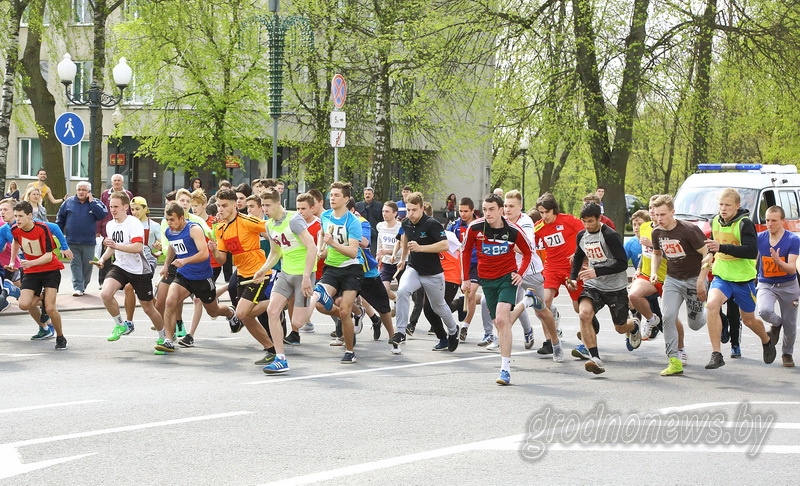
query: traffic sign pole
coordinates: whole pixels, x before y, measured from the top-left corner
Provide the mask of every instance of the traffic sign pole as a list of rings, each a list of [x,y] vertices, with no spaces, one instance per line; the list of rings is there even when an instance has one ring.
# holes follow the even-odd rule
[[[345,113],[340,111],[346,101],[347,89],[347,84],[345,79],[340,73],[333,76],[331,83],[331,97],[336,110],[331,113],[330,124],[333,129],[331,132],[331,144],[334,149],[334,181],[338,181],[339,177],[338,148],[344,147],[345,135],[344,129],[346,125]]]

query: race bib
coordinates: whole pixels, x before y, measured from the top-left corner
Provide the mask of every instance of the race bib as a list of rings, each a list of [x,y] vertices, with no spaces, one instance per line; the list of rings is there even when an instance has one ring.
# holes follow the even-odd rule
[[[188,252],[187,248],[183,240],[170,240],[169,243],[176,255],[179,256],[187,254]]]
[[[686,254],[682,246],[678,240],[670,239],[660,241],[661,250],[668,259],[675,259],[682,258],[686,256]]]
[[[543,236],[544,243],[546,247],[555,247],[560,246],[565,244],[565,240],[562,233],[558,232],[551,235]]]
[[[21,239],[21,245],[23,250],[27,255],[39,257],[44,255],[44,251],[41,245],[41,242],[37,239],[30,239],[23,237]]]
[[[240,241],[238,237],[234,237],[229,239],[224,239],[224,244],[228,251],[232,254],[239,254],[244,252],[243,248]]]
[[[595,264],[604,262],[608,259],[604,251],[600,242],[589,242],[585,244],[585,253],[587,258],[591,264]]]
[[[763,276],[768,278],[777,277],[782,277],[787,275],[787,273],[781,270],[772,258],[771,256],[762,256],[762,270]],[[781,260],[785,261],[785,259],[781,256]]]

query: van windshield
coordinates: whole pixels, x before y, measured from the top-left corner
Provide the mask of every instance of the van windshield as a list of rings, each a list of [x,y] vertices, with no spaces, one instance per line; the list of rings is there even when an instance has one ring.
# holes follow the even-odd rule
[[[674,202],[676,215],[691,216],[708,219],[719,213],[719,194],[727,187],[683,187],[678,191]],[[756,204],[759,190],[751,188],[734,188],[739,192],[741,199],[741,207],[749,210],[751,215],[756,214]]]

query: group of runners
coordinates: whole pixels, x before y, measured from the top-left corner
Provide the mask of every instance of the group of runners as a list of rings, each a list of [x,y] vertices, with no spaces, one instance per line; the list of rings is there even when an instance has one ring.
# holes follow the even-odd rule
[[[631,220],[642,249],[641,260],[631,283],[628,277],[629,255],[594,194],[585,198],[579,218],[562,212],[552,193],[543,194],[527,214],[519,190],[489,194],[480,201],[480,218],[473,199],[463,197],[458,204],[459,217],[447,229],[436,219],[421,193],[404,188],[402,201],[384,203],[377,229],[376,255],[371,255],[371,223],[356,212],[351,184],[336,182],[330,185],[327,211],[320,190],[298,194],[295,211],[285,210],[274,180],[256,180],[250,189],[221,187],[209,204],[203,192],[182,190],[168,196],[161,225],[148,218],[147,202],[124,191],[110,191],[104,252],[93,264],[109,269],[100,294],[114,325],[108,340],[113,342],[134,331],[133,312],[136,299],[157,333],[154,354],[173,354],[178,346],[192,348],[201,313],[226,317],[232,333],[246,328],[267,354],[255,362],[268,375],[290,371],[286,347],[300,344],[301,331],[314,331],[310,320],[314,310],[331,316],[335,324],[331,345],[344,347],[341,364],[357,363],[356,338],[369,316],[376,342],[385,328],[390,352],[399,355],[423,311],[438,341],[432,350],[453,352],[466,340],[472,319],[480,318],[484,333],[477,345],[500,351],[501,365],[497,384],[511,384],[512,325],[520,319],[526,349],[533,348],[534,332],[526,309],[532,306],[546,337],[537,353],[564,362],[559,311],[552,303],[563,285],[569,294],[580,323],[579,345],[570,351],[594,375],[605,371],[596,340],[601,327],[596,313],[607,305],[614,328],[630,352],[663,333],[668,364],[661,376],[680,375],[686,362],[683,327],[677,312],[685,301],[689,327],[698,331],[706,322],[712,350],[708,370],[725,365],[720,345],[735,336],[730,357],[741,357],[739,319],[761,339],[765,363],[773,363],[783,329],[782,364],[791,367],[800,289],[795,275],[800,239],[783,228],[784,212],[778,205],[766,209],[767,230],[757,233],[733,188],[722,192],[708,238],[695,224],[676,219],[670,195],[652,196],[648,211],[636,211]],[[56,350],[67,349],[56,301],[63,265],[55,254],[54,229],[35,219],[30,202],[0,200],[0,247],[12,255],[4,268],[1,310],[12,295],[40,327],[33,339],[56,337]],[[188,333],[182,319],[182,305],[191,295],[195,309]],[[220,288],[215,281],[230,258],[236,270]],[[152,287],[160,252],[166,253],[157,288]],[[116,297],[119,291],[126,292],[124,319]],[[220,305],[219,296],[228,290],[232,306]],[[731,319],[732,306],[740,313]]]

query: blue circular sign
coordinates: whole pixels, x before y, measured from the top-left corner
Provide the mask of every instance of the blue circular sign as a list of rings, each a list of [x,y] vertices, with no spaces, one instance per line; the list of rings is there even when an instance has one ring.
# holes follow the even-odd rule
[[[76,113],[70,112],[66,112],[59,116],[54,125],[54,132],[57,139],[65,146],[75,146],[81,142],[85,133],[85,126],[82,120]]]

